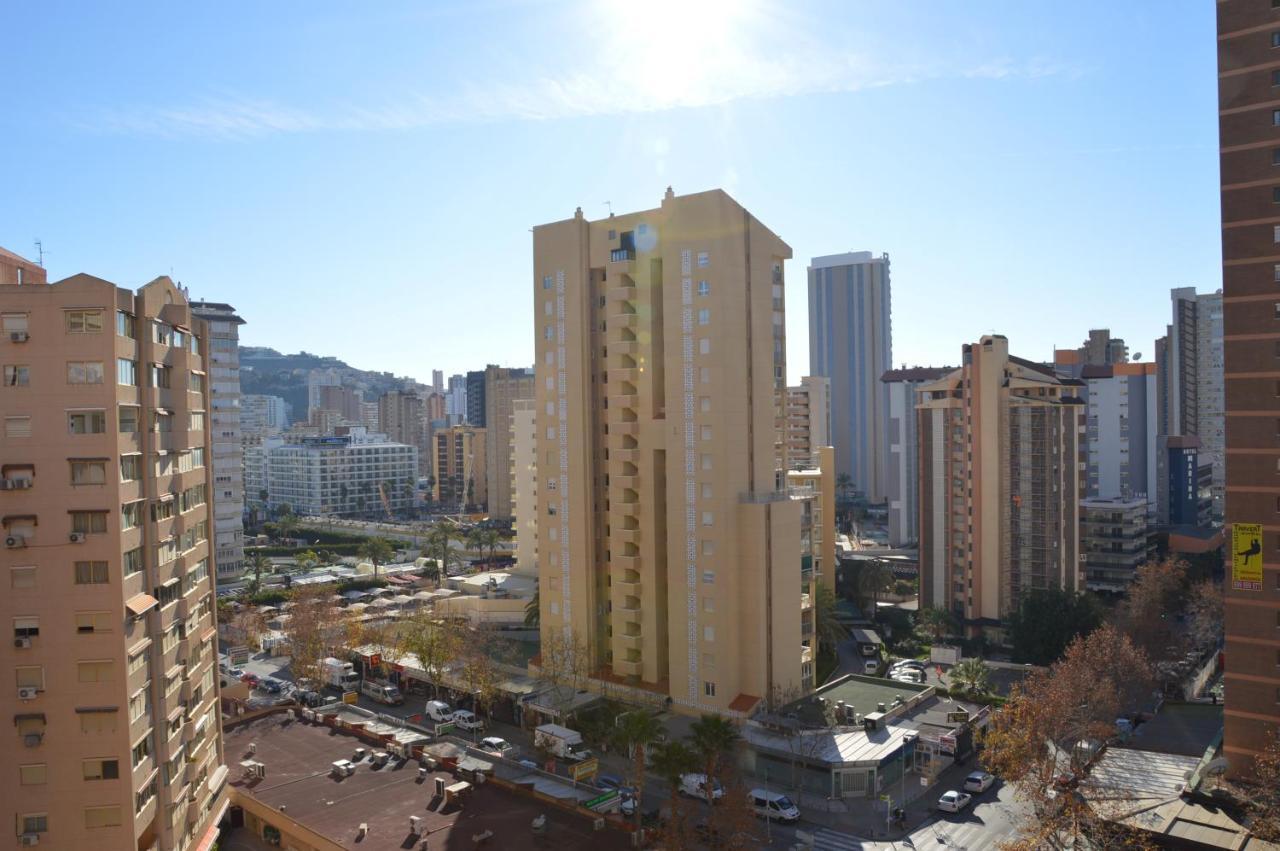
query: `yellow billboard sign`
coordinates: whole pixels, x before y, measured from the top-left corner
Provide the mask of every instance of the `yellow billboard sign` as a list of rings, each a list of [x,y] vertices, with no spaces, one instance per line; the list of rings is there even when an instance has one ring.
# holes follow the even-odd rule
[[[574,781],[579,781],[588,780],[594,777],[598,771],[599,764],[597,759],[593,757],[571,766],[569,770]]]
[[[1236,590],[1261,591],[1263,578],[1262,552],[1263,533],[1261,524],[1235,523],[1232,528],[1232,587]]]

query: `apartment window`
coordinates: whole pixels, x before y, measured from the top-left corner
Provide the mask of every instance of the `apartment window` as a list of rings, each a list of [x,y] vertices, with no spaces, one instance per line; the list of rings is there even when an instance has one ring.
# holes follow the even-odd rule
[[[139,454],[132,454],[128,455],[122,455],[120,461],[121,482],[137,481],[141,479],[142,461],[142,456]]]
[[[114,827],[122,825],[122,811],[119,805],[107,806],[85,807],[84,812],[84,826],[88,829]]]
[[[712,438],[712,427],[708,425],[703,425],[700,430],[701,440],[706,441],[710,441]]]
[[[206,415],[205,411],[194,411],[189,413],[189,430],[194,431],[202,431],[205,429]]]
[[[19,766],[19,779],[20,785],[26,786],[35,785],[44,785],[47,781],[47,768],[46,764],[29,764]]]
[[[543,332],[545,340],[554,340],[554,326],[550,325],[546,325]]]
[[[31,418],[28,416],[11,416],[5,418],[5,434],[6,438],[29,438],[31,435]]]
[[[20,832],[24,834],[35,834],[46,833],[48,830],[48,814],[40,813],[38,814],[22,814],[19,818],[21,828]]]
[[[36,638],[39,634],[39,625],[38,618],[34,617],[18,617],[13,619],[14,625],[14,638]]]
[[[697,263],[698,267],[705,267],[709,266],[709,252],[699,252],[697,256]]]
[[[135,793],[135,813],[141,813],[144,808],[156,797],[158,789],[158,777],[152,779],[147,786]],[[203,776],[199,781],[203,783]]]
[[[112,617],[109,612],[77,612],[75,616],[76,634],[98,634],[111,632]]]
[[[66,332],[71,333],[100,333],[103,329],[103,310],[71,310],[65,312]]]
[[[107,511],[74,511],[70,512],[72,532],[84,534],[101,534],[107,532]]]
[[[198,372],[191,371],[189,381],[189,391],[199,393],[203,393],[204,387],[204,375]]]
[[[93,781],[119,779],[119,761],[114,758],[95,758],[82,761],[82,775],[84,780]]]
[[[711,597],[704,597],[702,600],[702,608],[704,612],[711,613],[715,613],[715,600]]]
[[[116,318],[116,333],[120,336],[132,339],[136,339],[136,318],[131,314],[124,311],[117,311]]]
[[[706,384],[710,384],[710,368],[705,366],[699,368],[700,383]]]
[[[104,561],[76,561],[74,565],[74,582],[78,585],[86,585],[105,584],[109,583],[109,576],[108,563]]]
[[[697,313],[697,321],[698,325],[703,326],[709,325],[710,321],[710,308],[700,308]]]
[[[151,755],[150,735],[143,737],[132,749],[132,763],[135,768]]]
[[[703,338],[699,340],[699,351],[701,355],[708,355],[710,352],[710,338]],[[1280,201],[1276,202],[1280,204]]]
[[[710,397],[702,396],[704,397],[699,397],[699,410],[703,413],[709,413],[711,409],[711,401]]]
[[[174,500],[171,498],[165,500],[157,501],[152,503],[151,508],[152,521],[155,522],[171,519],[174,515]]]
[[[77,709],[82,733],[98,734],[115,732],[117,728],[116,718],[117,712],[114,708],[109,710],[101,709]]]
[[[715,642],[715,631],[714,626],[704,626],[703,633],[703,640],[707,642]]]
[[[709,527],[714,525],[714,518],[712,512],[702,512],[702,518],[701,522],[703,527]]]
[[[697,286],[697,294],[701,297],[708,297],[710,294],[710,285],[708,281],[704,280],[699,280]]]
[[[713,490],[712,485],[708,483],[701,484],[701,499],[712,499]]]
[[[121,514],[122,518],[122,530],[126,530],[138,527],[142,523],[144,502],[140,500],[135,502],[129,503],[123,505]]]
[[[125,552],[122,558],[122,563],[123,575],[127,577],[139,572],[144,568],[144,562],[143,549],[139,547],[132,550]]]
[[[104,375],[102,362],[72,361],[67,363],[67,384],[102,384]]]
[[[170,367],[160,364],[152,364],[151,369],[151,386],[158,388],[169,388],[171,385],[171,371]]]
[[[122,433],[137,433],[139,430],[140,408],[132,406],[121,406],[118,410],[118,415],[119,431]]]
[[[70,462],[71,485],[97,485],[104,484],[106,480],[106,462],[98,460],[74,460]]]
[[[1280,48],[1280,31],[1274,31],[1270,34],[1271,46],[1273,48]]]
[[[1280,126],[1280,109],[1276,109],[1278,110],[1273,110],[1273,126]]]
[[[29,590],[37,587],[36,568],[31,566],[11,568],[10,573],[11,578],[10,587],[14,590]]]
[[[90,661],[82,661],[77,663],[78,682],[83,684],[90,683],[104,683],[113,681],[112,660],[92,660]]]
[[[715,572],[712,570],[704,570],[702,574],[702,583],[708,585],[713,585],[715,581]]]
[[[707,697],[715,697],[716,693],[716,683],[709,681],[704,681],[704,695]]]
[[[28,331],[28,315],[25,313],[0,313],[0,330],[6,334],[19,333],[24,333]]]
[[[24,387],[29,386],[29,365],[5,365],[3,368],[3,380],[4,386],[13,387]],[[1276,229],[1280,232],[1280,227]]]
[[[704,471],[710,471],[712,468],[712,455],[703,453],[700,457],[700,468]]]
[[[713,556],[715,553],[715,546],[714,541],[707,539],[703,539],[701,542],[701,555],[706,556]]]
[[[15,668],[15,680],[17,688],[33,688],[42,691],[44,687],[43,666],[19,666]]]
[[[552,276],[544,276],[542,279],[542,290],[548,290],[552,289],[553,284],[553,280]]]
[[[74,411],[68,413],[68,426],[70,434],[100,434],[106,431],[105,411]]]
[[[117,384],[127,386],[138,386],[138,366],[136,361],[123,358],[117,360]]]
[[[135,721],[141,717],[147,712],[149,704],[148,697],[150,686],[150,681],[131,696],[129,702],[129,716],[131,722]]]

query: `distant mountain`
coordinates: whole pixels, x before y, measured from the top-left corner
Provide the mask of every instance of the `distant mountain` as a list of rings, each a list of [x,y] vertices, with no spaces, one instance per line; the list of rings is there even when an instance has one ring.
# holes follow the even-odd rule
[[[312,370],[336,370],[344,386],[362,389],[366,401],[374,401],[385,392],[424,386],[412,378],[396,376],[389,372],[378,372],[355,369],[338,358],[307,353],[283,354],[269,347],[242,346],[240,350],[241,393],[281,396],[292,407],[291,421],[304,421],[307,416],[307,379]]]

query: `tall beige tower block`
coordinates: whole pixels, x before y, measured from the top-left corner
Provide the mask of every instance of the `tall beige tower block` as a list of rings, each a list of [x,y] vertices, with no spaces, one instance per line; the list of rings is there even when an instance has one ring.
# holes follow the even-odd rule
[[[193,315],[184,291],[162,276],[135,292],[82,273],[52,284],[0,254],[0,359],[5,377],[0,393],[0,557],[0,621],[14,633],[1,644],[6,732],[0,738],[0,791],[16,847],[153,851],[210,847],[227,800],[219,720],[214,585],[209,365],[207,325]]]
[[[534,228],[534,302],[537,352],[538,548],[543,636],[559,631],[582,642],[594,677],[625,681],[665,694],[683,710],[746,711],[773,689],[800,688],[802,677],[800,504],[789,496],[775,460],[780,457],[785,381],[783,264],[792,249],[721,190],[677,197],[669,189],[659,208],[590,222],[581,215]]]

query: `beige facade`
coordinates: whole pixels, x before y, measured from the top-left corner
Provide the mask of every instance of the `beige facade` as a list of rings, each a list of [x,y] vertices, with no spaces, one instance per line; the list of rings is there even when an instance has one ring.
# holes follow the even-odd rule
[[[1082,492],[1083,402],[1078,398],[1075,380],[1058,378],[1051,368],[1009,355],[1007,338],[993,334],[963,348],[962,366],[943,378],[920,386],[918,400],[921,606],[948,608],[973,634],[984,628],[998,628],[1018,604],[1022,591],[1053,586],[1079,591],[1084,585],[1080,569],[1078,507]]]
[[[431,450],[428,431],[429,418],[426,400],[420,394],[412,392],[392,391],[382,395],[378,401],[378,417],[381,432],[386,434],[390,441],[415,446],[419,451],[419,473],[423,475],[431,474],[434,454]]]
[[[488,513],[494,517],[513,517],[510,472],[512,444],[512,415],[516,401],[532,399],[534,395],[534,372],[528,369],[508,368],[489,365],[485,373],[485,405],[486,459],[488,463],[486,490]]]
[[[785,365],[783,262],[792,255],[789,247],[721,190],[676,197],[669,189],[659,208],[590,222],[582,216],[534,228],[534,311],[536,316],[540,597],[543,636],[557,630],[582,641],[594,676],[620,678],[666,695],[682,710],[746,711],[775,689],[797,688],[802,681],[800,505],[789,497],[775,464],[781,453]]]
[[[830,379],[819,376],[804,376],[800,385],[788,387],[786,392],[785,429],[784,441],[786,470],[798,470],[818,466],[813,454],[820,448],[832,445],[830,437]]]
[[[535,402],[531,398],[514,402],[512,419],[511,484],[514,522],[516,570],[536,574],[537,570],[537,526],[538,508],[537,485],[537,439]]]
[[[35,283],[29,270],[17,286],[14,265],[0,260],[0,360],[7,375],[0,401],[0,516],[4,527],[0,563],[7,585],[0,607],[15,639],[2,645],[12,724],[0,742],[5,768],[0,788],[20,842],[58,849],[180,849],[206,847],[225,799],[217,688],[213,585],[210,412],[206,324],[192,315],[185,293],[167,278],[158,278],[135,293],[83,273],[52,284]]]
[[[486,459],[486,429],[461,425],[436,430],[434,434],[435,446],[434,458],[435,480],[433,499],[447,507],[475,507],[484,505],[486,501],[487,466]]]

